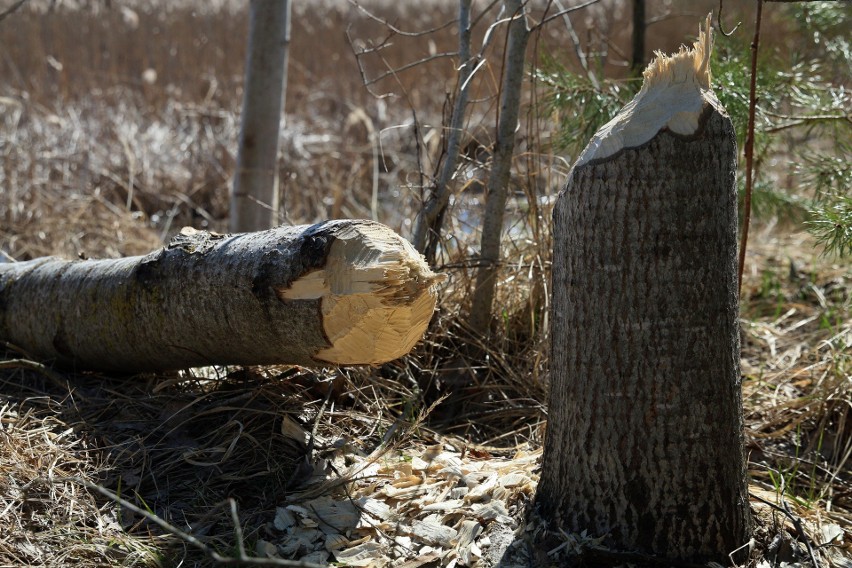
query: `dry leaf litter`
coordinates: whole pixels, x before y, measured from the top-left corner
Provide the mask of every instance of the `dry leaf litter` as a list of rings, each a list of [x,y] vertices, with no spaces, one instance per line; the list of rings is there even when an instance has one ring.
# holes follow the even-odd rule
[[[339,455],[328,462],[328,469],[340,472],[340,478],[351,481],[331,492],[309,489],[288,499],[287,503],[277,508],[274,520],[268,528],[268,538],[257,541],[258,556],[289,558],[320,564],[336,562],[349,566],[414,568],[430,563],[451,567],[496,565],[512,541],[537,483],[541,451],[518,451],[510,458],[493,457],[483,452],[478,460],[446,444],[438,444],[402,453],[389,451],[378,457]]]

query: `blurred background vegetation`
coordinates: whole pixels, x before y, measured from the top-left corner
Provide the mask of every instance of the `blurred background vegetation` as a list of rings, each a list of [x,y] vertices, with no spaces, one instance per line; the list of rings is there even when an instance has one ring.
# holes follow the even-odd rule
[[[19,260],[48,255],[107,257],[147,253],[187,225],[225,232],[238,135],[248,22],[245,3],[237,0],[30,0],[0,23],[0,250]],[[804,508],[852,527],[852,370],[850,366],[852,277],[847,261],[832,255],[852,252],[852,111],[850,78],[852,23],[847,2],[766,3],[760,43],[755,154],[754,235],[747,261],[742,301],[744,398],[750,474],[754,483],[791,496]],[[530,41],[522,118],[518,129],[492,335],[473,359],[465,346],[482,341],[470,335],[461,316],[468,308],[494,131],[504,40],[499,30],[473,80],[462,154],[435,265],[450,276],[431,331],[411,356],[377,369],[317,372],[269,370],[262,376],[286,379],[303,408],[316,410],[335,375],[339,414],[383,416],[379,423],[431,409],[428,427],[491,447],[540,446],[546,420],[550,243],[550,209],[575,158],[590,138],[642,85],[631,68],[632,2],[606,0],[538,28]],[[287,99],[279,162],[284,220],[307,224],[330,218],[373,217],[408,236],[425,191],[443,159],[444,132],[456,87],[456,3],[447,0],[408,2],[294,1]],[[101,428],[91,436],[106,457],[91,460],[94,475],[116,484],[122,461],[147,463],[135,488],[137,499],[172,520],[186,514],[186,503],[211,502],[236,491],[268,491],[252,511],[258,528],[266,520],[264,506],[279,496],[283,465],[259,464],[266,452],[261,443],[245,455],[252,477],[250,484],[204,474],[206,494],[187,497],[175,486],[168,503],[158,501],[158,479],[180,467],[201,472],[172,447],[165,462],[155,442],[141,448],[129,430],[112,430],[98,417],[114,414],[112,395],[90,386],[75,415],[59,393],[35,413],[54,418],[59,429],[73,418]],[[747,121],[750,54],[755,2],[726,0],[723,16],[726,31],[743,22],[729,38],[717,33],[712,70],[715,91],[733,119],[741,148]],[[706,13],[719,9],[717,0],[647,0],[644,60],[692,42]],[[266,384],[223,372],[222,400],[243,384],[260,392],[265,406],[243,422],[261,441],[282,396]],[[169,409],[190,408],[195,386],[139,384],[138,397],[126,395],[123,410],[157,421],[153,407],[135,407],[134,398],[169,395]],[[474,1],[474,48],[480,46],[499,6]],[[0,396],[22,405],[32,395],[8,374]],[[559,4],[537,0],[528,4],[531,24],[558,10]],[[353,419],[349,434],[371,440],[376,431]],[[205,445],[218,444],[205,417]],[[353,52],[382,46],[361,58],[363,77]],[[0,12],[14,3],[0,0]]]

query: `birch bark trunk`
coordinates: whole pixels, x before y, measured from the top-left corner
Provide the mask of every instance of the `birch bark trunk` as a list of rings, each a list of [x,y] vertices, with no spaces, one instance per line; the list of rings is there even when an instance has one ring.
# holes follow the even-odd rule
[[[172,369],[215,364],[292,364],[305,365],[379,364],[406,354],[425,332],[436,303],[435,283],[439,279],[410,244],[384,225],[368,221],[332,221],[311,226],[283,227],[261,232],[225,236],[187,229],[167,246],[146,256],[109,260],[72,261],[50,258],[0,265],[0,338],[19,346],[36,357],[79,368],[132,372]]]
[[[418,251],[422,252],[430,265],[434,264],[437,247],[440,240],[440,234],[443,215],[448,205],[451,193],[449,185],[456,172],[464,126],[470,82],[479,57],[471,57],[471,0],[460,0],[458,29],[459,39],[459,56],[458,89],[453,105],[453,109],[448,133],[446,137],[446,153],[437,178],[415,220],[412,236],[412,243]]]
[[[288,54],[290,38],[291,0],[252,0],[250,4],[250,29],[237,164],[231,195],[230,230],[236,232],[264,230],[278,225],[280,197],[278,169],[279,130],[286,92]]]
[[[671,559],[728,562],[728,553],[746,543],[751,531],[743,445],[736,262],[736,144],[732,123],[709,89],[710,29],[694,48],[651,64],[642,91],[617,117],[597,134],[574,168],[554,212],[551,390],[548,428],[542,475],[536,498],[540,513],[570,531],[605,537],[612,548],[645,552]]]
[[[525,53],[530,34],[526,17],[525,3],[520,0],[504,0],[505,16],[510,18],[500,100],[500,106],[493,160],[487,185],[485,213],[483,217],[480,255],[469,320],[470,328],[479,335],[487,335],[492,318],[492,306],[496,288],[505,210],[507,200],[515,142],[515,132],[518,126],[524,73]]]

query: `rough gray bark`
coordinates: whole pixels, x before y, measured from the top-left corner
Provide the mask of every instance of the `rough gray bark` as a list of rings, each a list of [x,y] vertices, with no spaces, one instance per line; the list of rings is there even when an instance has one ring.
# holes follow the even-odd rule
[[[647,143],[575,167],[554,211],[551,397],[542,475],[536,499],[541,514],[568,530],[606,536],[609,546],[679,559],[719,561],[727,565],[729,553],[749,540],[750,525],[742,433],[736,257],[736,143],[730,118],[706,104],[694,136],[679,136],[664,128]]]
[[[449,184],[456,170],[465,119],[470,81],[478,58],[472,58],[470,46],[471,38],[471,0],[459,0],[459,60],[458,87],[446,140],[447,144],[446,153],[437,179],[432,190],[417,216],[412,237],[412,242],[416,249],[425,255],[430,265],[434,263],[434,257],[440,235],[440,227],[443,214],[448,204],[450,195]]]
[[[290,31],[290,0],[252,0],[250,6],[250,28],[237,166],[231,194],[230,231],[237,232],[264,230],[278,225],[279,194],[277,161],[279,144],[279,127],[286,89],[286,77]]]
[[[516,130],[518,126],[526,49],[530,33],[522,0],[504,0],[505,16],[513,18],[509,25],[507,48],[501,88],[500,109],[492,165],[487,185],[487,200],[482,225],[480,264],[477,274],[469,322],[472,330],[480,334],[486,334],[492,318],[492,307],[499,264],[504,215],[508,193]]]
[[[35,357],[81,368],[134,372],[219,364],[376,364],[399,357],[410,350],[426,329],[435,305],[435,276],[412,246],[387,227],[370,221],[333,221],[310,226],[282,227],[258,233],[219,235],[187,229],[164,248],[146,256],[109,260],[70,261],[52,258],[0,265],[0,338],[22,348]]]

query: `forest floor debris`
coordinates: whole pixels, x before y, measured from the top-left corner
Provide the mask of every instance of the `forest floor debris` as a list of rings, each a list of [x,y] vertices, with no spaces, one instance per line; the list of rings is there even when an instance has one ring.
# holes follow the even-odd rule
[[[548,117],[532,117],[518,156],[517,190],[498,302],[503,309],[492,346],[474,345],[484,357],[471,358],[461,317],[471,281],[480,193],[465,190],[447,211],[447,255],[439,269],[451,276],[434,327],[410,357],[373,369],[228,368],[123,377],[48,369],[10,346],[0,346],[0,566],[210,566],[217,562],[178,534],[150,521],[153,515],[231,559],[243,546],[256,563],[285,560],[403,568],[430,566],[558,565],[600,545],[589,536],[556,533],[542,557],[528,555],[524,540],[544,528],[523,521],[535,485],[546,420],[549,241],[549,207],[572,160],[549,147]],[[244,12],[203,10],[170,1],[168,11],[148,2],[90,3],[93,11],[50,12],[47,0],[41,12],[4,21],[11,80],[0,98],[0,252],[21,260],[46,255],[109,257],[146,253],[186,225],[223,231],[237,133],[245,22]],[[824,568],[852,566],[852,270],[817,254],[810,239],[788,226],[763,227],[751,240],[742,303],[742,362],[746,435],[753,509],[758,520],[753,567],[811,565],[807,541]],[[306,2],[294,32],[282,166],[287,214],[300,222],[339,217],[370,217],[373,192],[379,192],[379,218],[404,231],[440,153],[440,117],[450,75],[423,69],[387,81],[417,101],[417,118],[427,131],[418,140],[409,108],[397,100],[367,97],[356,69],[343,64],[344,34],[355,6],[312,11]],[[488,156],[492,93],[485,89],[471,125],[471,154]],[[402,22],[424,28],[455,17],[445,3],[406,6]],[[412,43],[397,35],[397,51],[381,51],[392,66],[410,62]],[[657,24],[654,36],[683,38],[682,20]],[[352,34],[363,38],[384,37],[385,30],[362,20]],[[435,53],[456,49],[450,32],[435,37]],[[470,181],[482,175],[484,164],[471,157],[463,174]],[[130,509],[86,484],[98,485],[146,514]],[[399,18],[402,3],[388,3],[392,18]],[[375,178],[377,141],[382,167]],[[560,29],[548,41],[566,41]]]

